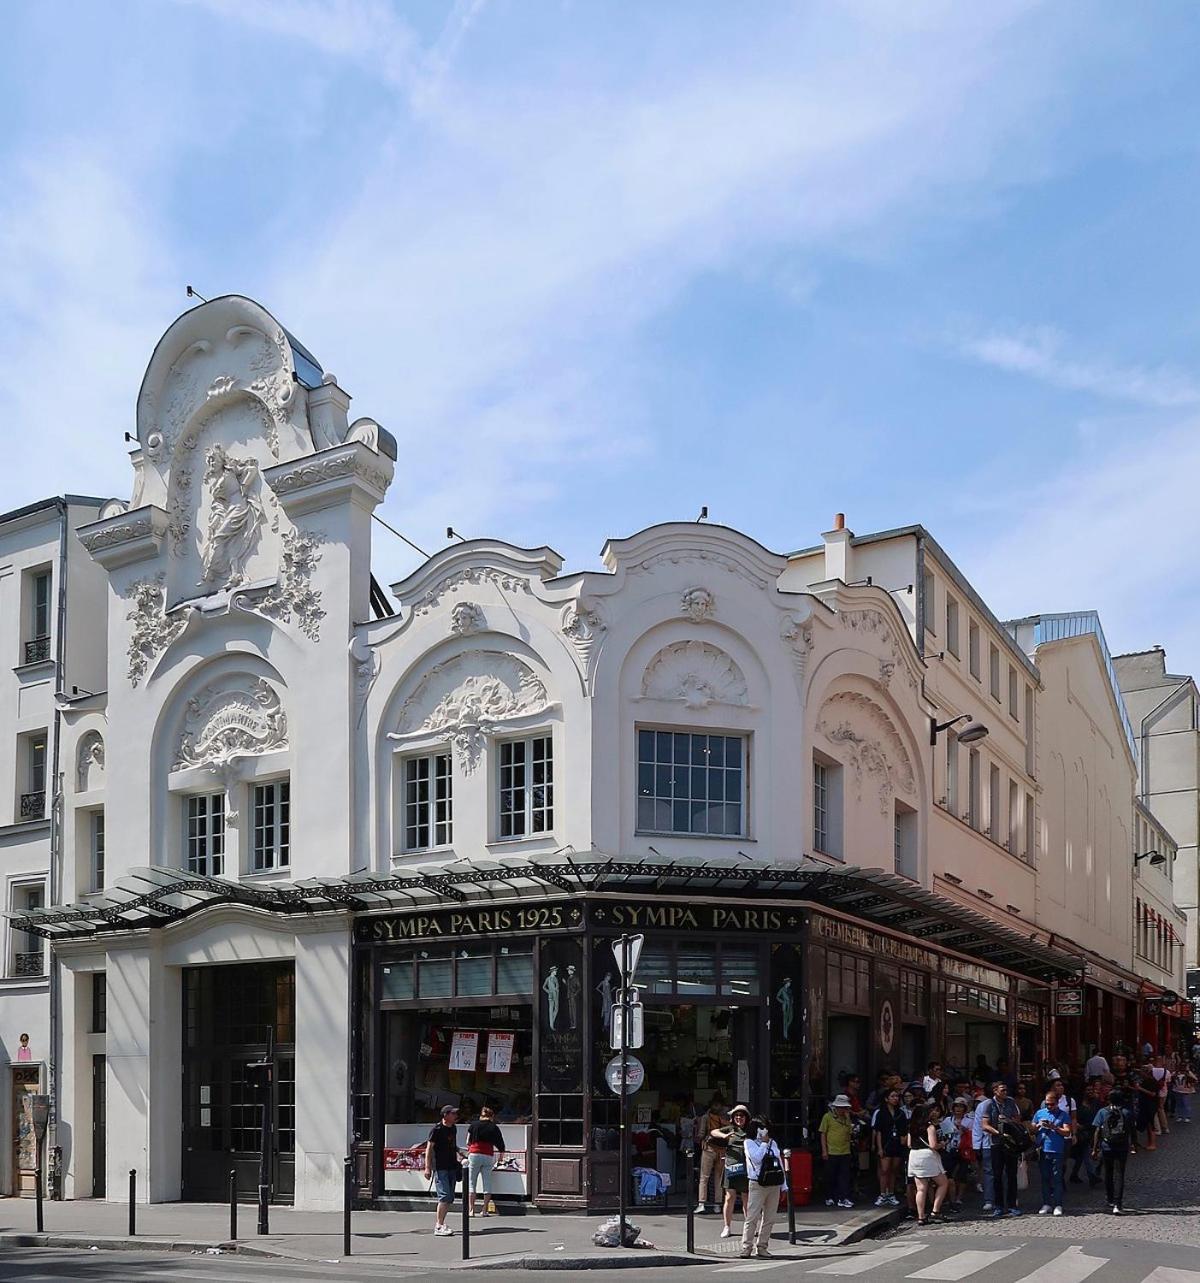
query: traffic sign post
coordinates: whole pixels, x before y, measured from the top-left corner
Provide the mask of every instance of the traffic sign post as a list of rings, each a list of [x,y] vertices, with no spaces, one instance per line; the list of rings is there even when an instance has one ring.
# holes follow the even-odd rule
[[[614,1034],[619,1019],[621,1034],[618,1057],[608,1066],[619,1068],[620,1103],[619,1112],[619,1243],[623,1249],[626,1243],[627,1200],[630,1171],[629,1146],[629,1102],[632,1092],[637,1090],[644,1078],[644,1070],[639,1061],[633,1061],[641,1072],[637,1085],[631,1083],[631,1059],[629,1055],[632,1011],[634,1007],[633,979],[645,939],[644,935],[631,936],[626,934],[613,941],[612,948],[621,977],[621,989],[613,1010]]]
[[[632,996],[627,996],[626,990],[621,989],[616,996],[612,1012],[610,1043],[612,1050],[619,1051],[624,1047],[634,1051],[644,1047],[644,1008],[638,990],[632,989]]]

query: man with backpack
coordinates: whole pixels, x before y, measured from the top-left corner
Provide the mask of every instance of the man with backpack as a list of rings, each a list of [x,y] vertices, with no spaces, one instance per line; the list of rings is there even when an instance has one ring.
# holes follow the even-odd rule
[[[1136,1121],[1129,1108],[1125,1092],[1118,1088],[1114,1088],[1107,1103],[1097,1114],[1094,1121],[1093,1156],[1100,1155],[1103,1163],[1107,1203],[1111,1206],[1113,1215],[1121,1215],[1123,1208],[1125,1174],[1132,1138],[1135,1133]]]
[[[1018,1204],[1017,1177],[1019,1160],[1032,1143],[1015,1102],[1008,1098],[1007,1085],[1000,1080],[993,1084],[992,1099],[982,1117],[982,1131],[992,1140],[990,1145],[993,1174],[994,1196],[993,1218],[1021,1216]]]

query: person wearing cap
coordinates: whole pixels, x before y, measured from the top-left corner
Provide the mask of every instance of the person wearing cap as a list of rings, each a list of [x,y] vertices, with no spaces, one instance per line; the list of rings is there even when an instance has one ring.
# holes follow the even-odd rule
[[[453,1202],[456,1181],[461,1168],[463,1155],[457,1143],[457,1107],[447,1104],[441,1111],[441,1121],[432,1128],[427,1141],[424,1167],[426,1178],[431,1181],[437,1195],[434,1234],[438,1236],[451,1236],[454,1232],[445,1221]]]
[[[751,1117],[749,1107],[743,1104],[736,1104],[729,1112],[730,1125],[711,1131],[709,1136],[719,1145],[723,1143],[725,1150],[723,1219],[722,1238],[731,1237],[733,1216],[738,1196],[742,1195],[744,1212],[747,1204],[749,1188],[745,1149],[745,1144]]]
[[[851,1195],[851,1156],[853,1127],[850,1098],[840,1093],[832,1101],[819,1126],[823,1160],[827,1174],[826,1205],[846,1209],[854,1207]]]

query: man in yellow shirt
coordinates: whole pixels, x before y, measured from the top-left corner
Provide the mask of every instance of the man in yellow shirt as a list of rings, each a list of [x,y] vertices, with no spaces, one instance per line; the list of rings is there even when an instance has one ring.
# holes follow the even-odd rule
[[[853,1207],[851,1196],[851,1158],[853,1122],[851,1116],[851,1101],[842,1093],[833,1099],[819,1126],[823,1159],[826,1173],[826,1205],[847,1209]]]

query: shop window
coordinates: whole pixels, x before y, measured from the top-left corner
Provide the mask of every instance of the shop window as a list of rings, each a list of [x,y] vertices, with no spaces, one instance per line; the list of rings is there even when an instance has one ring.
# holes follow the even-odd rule
[[[493,952],[490,945],[466,947],[457,950],[454,961],[455,969],[455,991],[460,996],[475,996],[490,995],[493,991]]]
[[[189,795],[186,799],[186,823],[185,840],[186,868],[188,872],[205,876],[220,876],[224,870],[225,793]]]
[[[869,959],[829,949],[827,953],[827,1002],[844,1007],[868,1009],[870,1005],[870,974]]]
[[[530,739],[503,741],[499,744],[498,790],[499,810],[498,836],[500,840],[512,840],[550,832],[553,828],[554,782],[552,736],[538,736]]]
[[[453,997],[452,960],[448,958],[428,959],[421,958],[417,965],[417,996],[422,999]]]
[[[651,994],[669,994],[675,991],[671,950],[669,945],[647,941],[638,965],[637,980],[639,987]]]
[[[638,771],[637,828],[642,832],[721,836],[744,835],[746,742],[743,737],[639,729],[638,734]]]
[[[501,946],[497,961],[497,994],[527,994],[533,992],[533,961],[532,952],[524,953],[512,953],[509,947]]]
[[[411,1000],[415,996],[414,969],[412,961],[407,961],[382,966],[381,996],[382,1000],[403,1001]]]
[[[253,797],[252,869],[255,873],[289,867],[290,862],[290,785],[287,779],[254,786]]]
[[[722,947],[720,954],[721,970],[721,994],[727,996],[757,996],[759,992],[760,959],[758,948]]]
[[[708,948],[680,945],[677,957],[677,989],[680,995],[691,994],[697,996],[715,995],[717,991],[716,956],[712,949]]]
[[[533,961],[531,945],[494,945],[486,944],[451,946],[438,950],[409,951],[389,959],[381,968],[381,997],[383,1001],[407,1001],[417,998],[481,997],[493,994],[508,995],[526,995],[533,991]]]
[[[813,847],[815,851],[840,859],[842,855],[843,779],[842,767],[834,760],[818,753],[814,754],[813,769]]]
[[[583,1095],[539,1095],[537,1109],[538,1143],[543,1146],[581,1147],[583,1143]]]
[[[410,852],[451,845],[452,841],[452,788],[451,759],[448,752],[405,759],[404,764],[404,849]]]
[[[901,973],[901,1004],[902,1016],[924,1020],[927,1016],[927,977],[921,973],[903,969]]]

